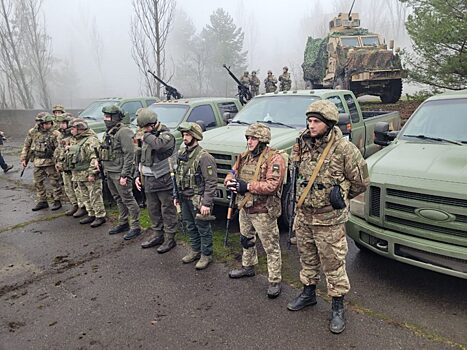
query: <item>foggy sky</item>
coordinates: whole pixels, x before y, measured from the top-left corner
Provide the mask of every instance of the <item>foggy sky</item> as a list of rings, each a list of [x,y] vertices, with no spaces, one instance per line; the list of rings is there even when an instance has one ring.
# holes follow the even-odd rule
[[[78,80],[70,103],[79,105],[83,99],[114,96],[131,97],[140,95],[139,84],[140,76],[131,55],[131,45],[129,33],[130,22],[133,12],[131,0],[44,0],[43,9],[47,32],[52,39],[53,56],[61,60],[57,67],[68,62],[68,66],[73,66]],[[249,51],[247,62],[250,70],[261,69],[260,79],[268,69],[272,69],[276,75],[280,74],[282,66],[287,65],[301,78],[301,65],[307,36],[311,34],[301,31],[302,22],[305,15],[312,15],[314,6],[318,5],[329,13],[330,18],[324,18],[326,24],[338,8],[340,12],[348,12],[352,0],[293,0],[287,2],[283,0],[177,0],[177,7],[183,9],[193,21],[199,32],[209,21],[209,15],[219,7],[224,8],[234,19],[237,26],[242,26],[245,32],[244,49]],[[92,28],[96,29],[102,49],[102,70],[97,69],[91,36]],[[354,11],[358,11],[360,6],[371,1],[386,1],[384,0],[357,0]],[[362,27],[368,27],[364,21],[366,14],[359,13],[362,20]]]

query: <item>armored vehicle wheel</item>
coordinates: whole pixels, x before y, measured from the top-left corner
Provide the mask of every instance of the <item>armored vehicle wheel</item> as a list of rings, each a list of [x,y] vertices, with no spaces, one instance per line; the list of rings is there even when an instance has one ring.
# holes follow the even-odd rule
[[[400,99],[402,92],[402,79],[399,79],[391,81],[386,90],[380,97],[382,102],[385,103],[395,103]]]

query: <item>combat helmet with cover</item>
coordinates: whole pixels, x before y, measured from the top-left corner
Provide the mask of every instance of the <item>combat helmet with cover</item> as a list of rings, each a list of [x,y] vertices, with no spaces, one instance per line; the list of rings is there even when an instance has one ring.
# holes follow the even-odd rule
[[[259,140],[259,142],[268,144],[270,142],[271,138],[271,132],[269,127],[261,123],[254,123],[250,125],[249,125],[246,131],[245,130],[245,135],[246,137],[250,136],[255,137]]]
[[[36,123],[40,124],[49,122],[53,122],[54,121],[54,117],[50,114],[47,112],[41,112],[37,114],[35,118]]]
[[[185,132],[189,133],[192,137],[199,141],[203,140],[203,134],[201,126],[199,124],[191,122],[183,122],[178,126],[177,130],[181,132],[181,133]]]
[[[87,123],[84,119],[78,118],[74,118],[71,123],[70,127],[76,128],[80,130],[86,130],[89,128]]]
[[[57,111],[63,113],[65,113],[65,109],[63,105],[59,104],[57,104],[52,107],[52,113],[56,112]]]
[[[307,109],[305,114],[307,119],[313,116],[319,119],[331,127],[337,124],[339,120],[339,112],[337,108],[334,103],[333,103],[328,100],[319,100],[310,104]]]
[[[137,123],[138,127],[142,128],[148,125],[155,124],[158,122],[158,117],[156,113],[150,109],[148,108],[141,108],[137,110],[136,115]]]
[[[104,106],[102,109],[102,113],[107,114],[112,116],[112,118],[115,116],[121,119],[125,118],[124,117],[124,113],[122,109],[116,105],[107,105],[109,106]]]

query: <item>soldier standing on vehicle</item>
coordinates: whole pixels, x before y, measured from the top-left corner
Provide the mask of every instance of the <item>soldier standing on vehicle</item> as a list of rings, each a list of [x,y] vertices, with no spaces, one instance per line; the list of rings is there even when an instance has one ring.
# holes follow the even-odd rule
[[[266,93],[275,92],[277,89],[277,79],[273,76],[272,71],[269,70],[267,73],[267,76],[265,80],[264,81],[266,92]]]
[[[61,174],[63,182],[64,191],[70,202],[71,208],[65,212],[65,215],[70,216],[77,212],[79,207],[77,197],[75,191],[75,185],[72,181],[71,167],[69,168],[67,160],[68,149],[72,137],[70,125],[72,119],[73,119],[71,115],[61,114],[56,116],[56,120],[58,124],[60,135],[58,138],[58,145],[54,153],[56,170]]]
[[[124,116],[124,112],[116,105],[102,107],[102,112],[104,115],[104,122],[106,126],[106,131],[100,147],[99,156],[102,162],[107,181],[107,184],[111,194],[117,205],[119,212],[118,224],[109,230],[109,234],[115,234],[127,232],[123,238],[129,240],[136,237],[141,234],[141,229],[139,219],[140,213],[140,209],[133,195],[133,176],[135,168],[135,156],[133,140],[134,133],[129,127],[122,123]],[[130,224],[127,222],[130,216]]]
[[[0,131],[0,166],[3,170],[5,174],[6,173],[13,168],[13,165],[8,165],[5,161],[1,153],[1,148],[2,150],[3,143],[6,139],[4,136],[4,135],[3,131]]]
[[[62,206],[60,201],[61,191],[61,186],[59,176],[55,168],[54,159],[54,152],[58,144],[59,131],[53,130],[53,116],[46,112],[39,112],[35,118],[36,126],[28,131],[20,157],[21,165],[25,168],[30,160],[33,161],[34,167],[33,177],[37,200],[36,206],[31,210],[36,211],[49,207],[47,200],[47,195],[45,185],[45,181],[48,177],[51,186],[54,203],[50,210],[58,210]]]
[[[250,80],[250,89],[252,96],[253,97],[259,94],[259,91],[260,81],[256,74],[256,71],[252,71],[251,77]]]
[[[245,87],[249,88],[250,83],[250,79],[249,72],[247,71],[245,71],[243,75],[240,79],[240,81]]]
[[[71,122],[71,133],[73,136],[71,143],[68,149],[68,165],[72,170],[72,180],[77,183],[83,202],[87,212],[87,216],[80,220],[80,224],[89,224],[93,228],[100,226],[106,222],[106,214],[102,194],[102,181],[99,180],[99,171],[95,149],[99,149],[99,141],[95,133],[89,129],[88,125],[85,120],[77,118]]]
[[[224,184],[228,189],[238,194],[236,200],[239,211],[239,220],[241,237],[240,241],[243,248],[242,265],[240,269],[233,270],[229,273],[229,277],[233,278],[250,277],[255,275],[254,265],[258,264],[256,245],[256,234],[261,241],[267,256],[268,275],[269,285],[267,292],[269,298],[278,297],[281,291],[281,254],[279,240],[279,232],[277,220],[281,212],[281,192],[285,171],[285,161],[278,151],[268,147],[271,137],[270,128],[260,123],[250,124],[245,133],[248,150],[238,157],[231,173],[226,176]]]
[[[198,270],[205,269],[212,260],[213,247],[212,246],[212,232],[210,221],[215,220],[215,216],[211,215],[214,203],[214,199],[217,186],[217,171],[215,159],[197,143],[203,139],[201,127],[195,123],[182,123],[177,129],[182,133],[185,149],[179,151],[177,173],[177,183],[181,198],[182,216],[190,238],[191,248],[191,252],[182,258],[182,263],[190,263],[198,260],[195,266]],[[175,199],[175,206],[179,200]]]
[[[344,138],[340,130],[336,125],[339,119],[339,113],[332,101],[321,100],[311,103],[306,112],[307,129],[300,135],[298,143],[293,146],[292,160],[299,163],[297,185],[297,208],[294,224],[301,264],[300,279],[304,286],[302,293],[290,302],[287,307],[292,312],[317,303],[315,290],[320,278],[320,265],[326,277],[328,293],[332,298],[332,313],[329,327],[332,333],[341,333],[345,328],[344,305],[344,296],[348,293],[350,286],[345,267],[345,259],[348,249],[346,238],[345,223],[348,219],[348,203],[350,199],[365,191],[369,183],[369,178],[367,165],[357,147]]]
[[[142,244],[142,248],[147,248],[159,245],[157,252],[162,254],[169,251],[176,246],[175,238],[177,223],[177,216],[176,209],[173,202],[172,192],[173,188],[170,173],[169,157],[173,165],[176,163],[177,154],[175,137],[171,134],[169,129],[158,121],[157,113],[148,108],[142,108],[137,111],[137,124],[144,132],[142,146],[137,155],[136,160],[137,167],[136,184],[137,188],[141,190],[143,182],[146,198],[148,211],[152,224],[152,229],[155,234]],[[140,179],[143,175],[143,181]]]
[[[280,85],[280,91],[289,91],[291,88],[292,81],[291,80],[289,71],[288,73],[288,68],[289,67],[285,66],[283,68],[283,75],[282,73],[279,77]]]

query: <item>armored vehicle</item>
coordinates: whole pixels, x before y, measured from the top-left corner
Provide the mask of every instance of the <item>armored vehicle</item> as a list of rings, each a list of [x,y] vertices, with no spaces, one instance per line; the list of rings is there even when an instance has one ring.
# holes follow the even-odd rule
[[[365,94],[379,96],[383,103],[394,103],[398,101],[402,92],[402,83],[403,71],[398,53],[398,49],[394,50],[393,40],[388,48],[380,34],[369,33],[368,29],[360,28],[360,22],[358,13],[346,14],[341,13],[330,22],[329,28],[330,34],[323,39],[309,37],[305,48],[303,68],[305,82],[309,88],[323,88],[350,89],[357,97]]]

